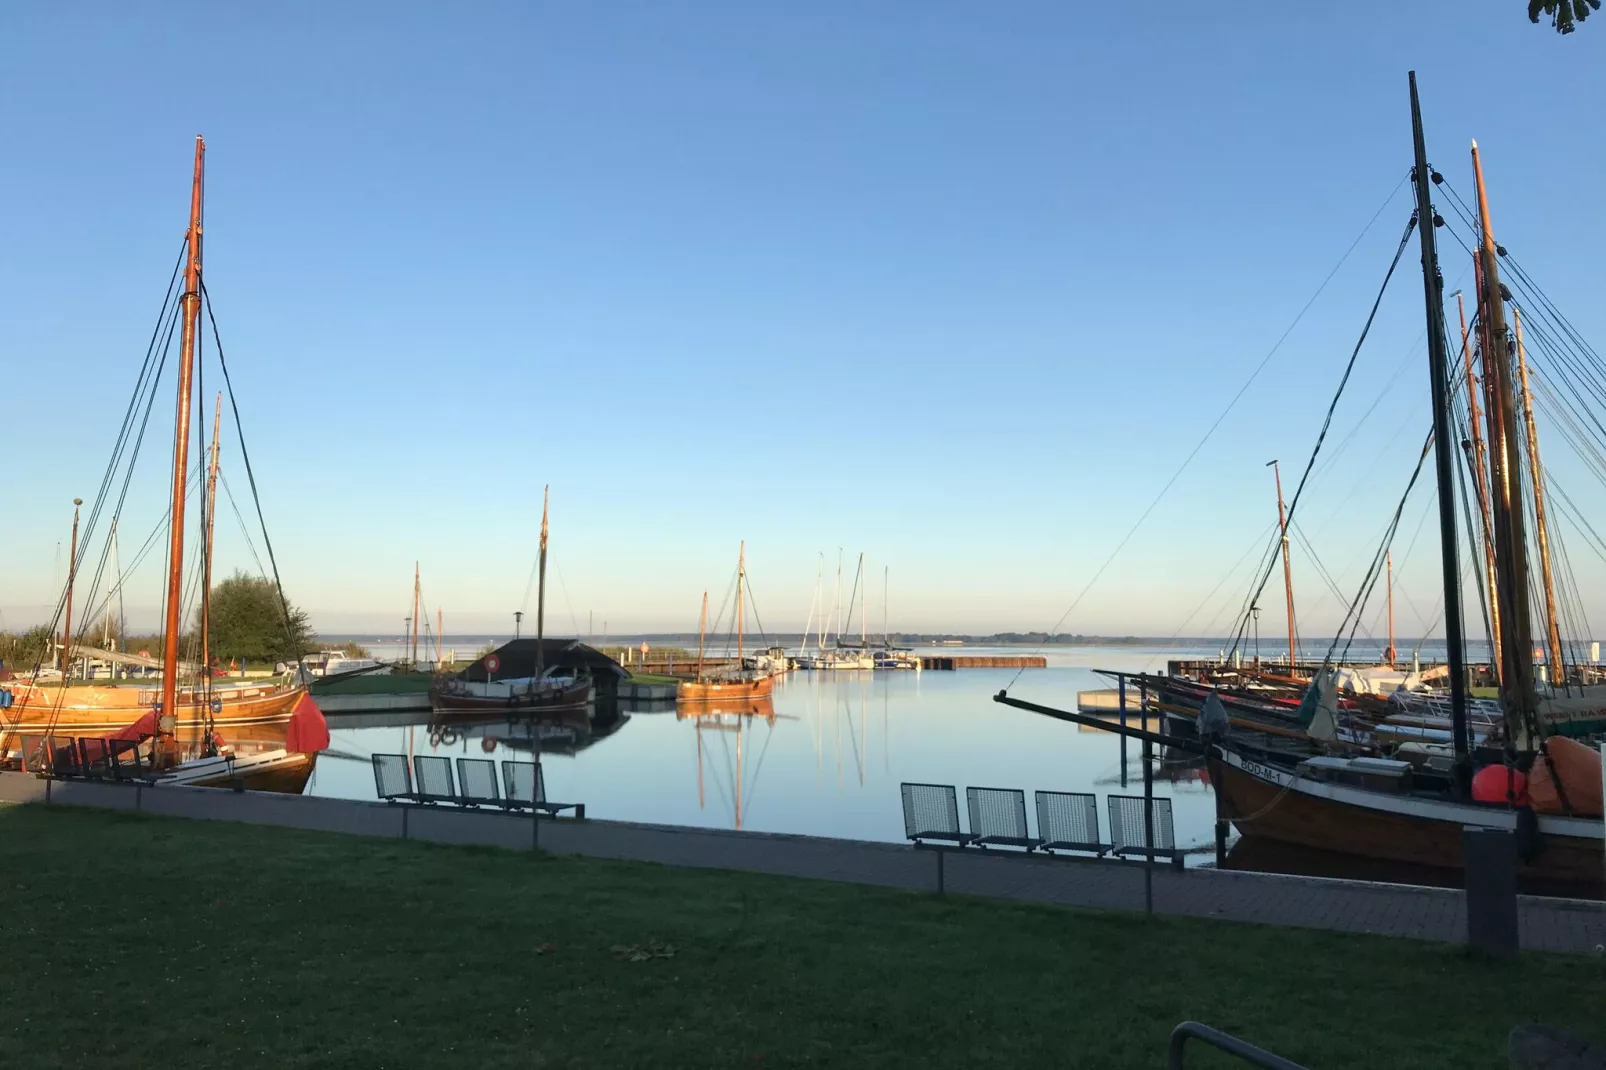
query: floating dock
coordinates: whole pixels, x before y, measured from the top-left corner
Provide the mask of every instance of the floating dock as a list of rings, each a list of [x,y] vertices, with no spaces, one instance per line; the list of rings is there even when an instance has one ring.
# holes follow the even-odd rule
[[[1036,655],[984,656],[980,655],[921,655],[920,660],[923,669],[942,671],[983,668],[1047,668],[1046,656]]]

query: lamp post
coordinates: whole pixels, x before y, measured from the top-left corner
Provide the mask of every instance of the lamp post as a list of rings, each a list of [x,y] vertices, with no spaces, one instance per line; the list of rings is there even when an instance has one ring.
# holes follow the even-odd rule
[[[1260,662],[1258,623],[1260,612],[1259,604],[1252,604],[1250,610],[1254,625],[1255,663],[1258,669]]]
[[[515,611],[513,615],[515,619],[515,640],[520,637],[521,624],[523,615],[524,615],[522,611]]]

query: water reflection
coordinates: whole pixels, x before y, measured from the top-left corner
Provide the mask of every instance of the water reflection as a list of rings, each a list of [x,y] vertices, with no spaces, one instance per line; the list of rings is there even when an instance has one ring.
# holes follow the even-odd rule
[[[1037,701],[1074,704],[1076,691],[1105,686],[1090,668],[1138,669],[1163,664],[1166,651],[1129,648],[1051,650],[1049,668],[1021,673],[999,669],[929,672],[797,673],[781,679],[767,708],[685,708],[637,703],[593,710],[589,719],[539,723],[506,719],[433,726],[427,714],[330,716],[334,741],[309,790],[316,794],[371,799],[375,795],[368,756],[376,752],[479,756],[527,754],[541,742],[549,795],[586,802],[589,815],[600,818],[900,842],[903,838],[900,781],[1124,794],[1141,793],[1140,748],[1132,746],[1123,767],[1117,738],[995,704],[990,697],[1004,686]],[[1166,761],[1157,767],[1156,794],[1174,797],[1177,842],[1185,847],[1213,842],[1213,799],[1199,772]]]

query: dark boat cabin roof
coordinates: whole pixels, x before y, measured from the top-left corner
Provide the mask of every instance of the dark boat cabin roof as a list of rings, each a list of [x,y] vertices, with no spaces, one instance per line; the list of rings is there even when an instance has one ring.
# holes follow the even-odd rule
[[[526,678],[534,675],[538,640],[531,638],[521,638],[509,642],[475,661],[457,674],[461,680],[480,681]],[[595,678],[627,678],[630,674],[615,660],[576,639],[548,638],[541,641],[544,665],[547,670],[554,668],[589,669]],[[487,674],[486,661],[495,657],[497,664],[495,670]]]

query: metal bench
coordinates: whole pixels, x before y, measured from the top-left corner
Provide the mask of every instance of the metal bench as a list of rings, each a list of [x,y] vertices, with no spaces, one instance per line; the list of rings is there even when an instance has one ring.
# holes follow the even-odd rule
[[[956,789],[952,786],[905,782],[901,784],[902,802],[906,837],[918,847],[942,844],[963,847],[975,841],[976,837],[961,830],[958,813]]]
[[[445,757],[416,755],[413,760],[414,784],[419,800],[428,803],[448,802],[453,803],[460,801],[456,791],[452,773],[451,760]]]
[[[456,761],[459,792],[458,800],[462,805],[471,807],[484,806],[506,807],[506,802],[501,795],[495,761],[488,759],[474,759],[459,757]]]
[[[1037,791],[1035,795],[1039,834],[1042,839],[1040,849],[1050,852],[1063,851],[1091,852],[1101,857],[1112,849],[1110,844],[1101,842],[1096,797],[1093,793],[1077,793]]]
[[[970,826],[974,844],[980,847],[999,846],[1018,847],[1030,851],[1042,845],[1044,840],[1029,835],[1024,790],[968,787],[966,792]]]
[[[504,759],[502,766],[504,785],[503,805],[512,808],[526,808],[555,817],[565,811],[573,811],[575,819],[583,819],[585,815],[585,804],[555,803],[547,799],[544,782],[544,773],[539,762],[519,762]]]
[[[412,773],[406,756],[401,754],[376,754],[371,755],[377,796],[386,802],[417,803],[424,801],[414,789]]]
[[[1169,798],[1152,798],[1154,843],[1149,844],[1145,815],[1145,799],[1141,796],[1109,795],[1108,800],[1113,853],[1119,857],[1129,856],[1163,858],[1178,866],[1182,865],[1183,855],[1175,848],[1172,803]]]

